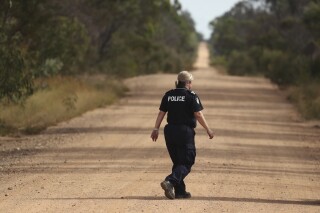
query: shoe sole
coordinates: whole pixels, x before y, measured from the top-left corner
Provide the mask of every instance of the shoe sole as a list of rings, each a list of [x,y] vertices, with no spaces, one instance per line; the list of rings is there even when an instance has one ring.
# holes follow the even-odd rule
[[[174,199],[175,197],[175,195],[172,191],[172,189],[169,189],[172,187],[168,186],[169,185],[165,182],[161,182],[161,184],[160,184],[162,188],[165,192],[165,196],[170,199]]]

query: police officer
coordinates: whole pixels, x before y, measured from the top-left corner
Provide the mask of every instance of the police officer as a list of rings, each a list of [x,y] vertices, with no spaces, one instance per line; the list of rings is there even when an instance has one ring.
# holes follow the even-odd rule
[[[176,88],[166,92],[162,99],[159,111],[151,137],[153,141],[157,140],[159,132],[159,128],[164,117],[168,112],[167,119],[167,124],[164,129],[165,140],[168,152],[173,163],[172,173],[166,177],[164,181],[160,184],[164,191],[166,197],[170,199],[181,198],[190,198],[191,194],[186,191],[186,187],[183,179],[190,173],[192,165],[194,164],[196,155],[195,139],[195,134],[196,120],[205,128],[210,139],[214,137],[214,132],[210,129],[202,112],[203,107],[199,98],[193,91],[191,91],[193,77],[192,74],[187,71],[181,71],[177,77]]]

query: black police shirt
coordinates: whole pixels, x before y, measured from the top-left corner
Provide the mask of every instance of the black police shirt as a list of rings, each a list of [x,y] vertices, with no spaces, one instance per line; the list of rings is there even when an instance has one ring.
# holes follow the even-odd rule
[[[177,88],[169,91],[163,96],[160,107],[159,109],[164,112],[168,112],[167,119],[168,124],[174,124],[179,125],[183,124],[195,128],[196,126],[196,120],[194,116],[194,112],[197,112],[203,110],[203,107],[198,96],[194,92],[189,90],[185,88]]]

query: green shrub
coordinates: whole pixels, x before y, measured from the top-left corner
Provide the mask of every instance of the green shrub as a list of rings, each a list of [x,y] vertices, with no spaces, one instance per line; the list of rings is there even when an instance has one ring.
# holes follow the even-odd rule
[[[254,62],[251,57],[249,57],[247,53],[243,52],[233,51],[228,58],[228,64],[227,69],[228,67],[228,72],[233,75],[244,75],[253,74],[255,71],[256,67]]]
[[[261,73],[262,69],[261,68],[261,58],[263,53],[263,49],[260,47],[258,46],[255,46],[251,47],[248,51],[248,56],[251,57],[255,64],[256,68],[255,72],[257,72]]]
[[[211,57],[211,65],[216,66],[225,66],[226,68],[227,64],[227,61],[225,57],[223,56],[215,56]]]
[[[44,63],[40,69],[42,74],[43,75],[47,77],[57,75],[61,70],[63,66],[63,62],[59,59],[46,59]]]
[[[274,82],[279,84],[282,85],[293,83],[293,78],[294,78],[290,69],[291,68],[289,58],[286,54],[281,51],[277,50],[273,50],[273,51],[269,50],[265,50],[263,53],[261,60],[261,64],[263,68],[265,71],[265,75],[269,78]]]
[[[309,78],[309,74],[308,70],[310,70],[310,66],[309,61],[306,57],[297,55],[295,56],[290,55],[287,53],[277,50],[264,50],[261,60],[261,66],[264,70],[265,75],[269,78],[274,82],[280,85],[294,85],[305,81]]]

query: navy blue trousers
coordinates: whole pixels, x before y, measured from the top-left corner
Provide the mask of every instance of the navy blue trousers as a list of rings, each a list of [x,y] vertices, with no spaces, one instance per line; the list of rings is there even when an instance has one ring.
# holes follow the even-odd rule
[[[182,194],[186,192],[186,186],[184,182],[184,178],[190,173],[192,165],[194,164],[196,155],[196,151],[194,137],[195,139],[195,133],[194,129],[186,125],[175,125],[169,124],[165,126],[164,131],[165,139],[168,152],[173,163],[172,173],[165,178],[165,180],[170,181],[174,186],[176,194]]]

